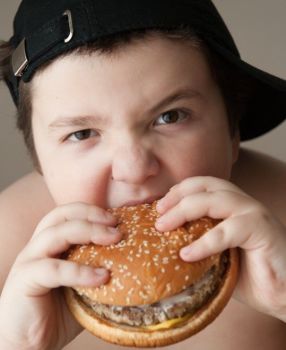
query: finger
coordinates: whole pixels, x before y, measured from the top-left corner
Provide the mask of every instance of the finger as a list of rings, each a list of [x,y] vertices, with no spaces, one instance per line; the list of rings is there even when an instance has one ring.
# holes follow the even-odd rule
[[[40,296],[45,294],[54,288],[57,288],[62,286],[71,287],[79,286],[92,287],[97,287],[108,282],[110,275],[109,271],[102,267],[95,268],[89,267],[91,266],[81,265],[73,262],[57,259],[46,258],[21,265],[21,268],[15,271],[12,275],[12,277],[17,285],[17,289],[22,288],[20,292],[27,296]]]
[[[217,219],[223,219],[235,215],[239,215],[240,213],[248,210],[250,206],[248,198],[240,194],[227,191],[219,191],[215,192],[204,192],[191,195],[184,197],[180,202],[158,218],[155,225],[158,230],[165,231],[173,230],[187,222],[198,219],[204,216],[208,216]]]
[[[86,220],[92,222],[96,222],[100,224],[113,226],[117,224],[117,219],[108,211],[98,207],[86,204],[86,203],[77,202],[57,207],[48,214],[42,219],[40,223],[37,227],[33,236],[37,235],[41,231],[51,226],[55,226],[61,223],[65,222],[69,220]]]
[[[249,251],[253,251],[257,249],[262,249],[268,244],[264,234],[261,232],[257,232],[254,234],[256,227],[256,222],[253,221],[253,217],[251,214],[247,215],[233,217],[222,222],[207,232],[188,246],[181,248],[180,255],[183,260],[190,262],[200,260],[215,254],[220,253],[226,249],[238,247]]]
[[[33,238],[19,255],[18,261],[38,259],[45,257],[54,257],[66,251],[71,245],[78,244],[87,244],[91,242],[98,245],[108,245],[117,243],[122,237],[122,233],[115,228],[80,220],[75,220],[71,221],[67,221],[54,227],[49,227]]]
[[[157,211],[162,214],[180,202],[184,197],[189,195],[194,194],[201,192],[229,191],[241,194],[248,196],[243,191],[233,184],[228,181],[221,179],[213,177],[205,176],[196,177],[188,178],[184,180],[180,183],[171,188],[169,192],[161,199],[158,202],[157,207]]]

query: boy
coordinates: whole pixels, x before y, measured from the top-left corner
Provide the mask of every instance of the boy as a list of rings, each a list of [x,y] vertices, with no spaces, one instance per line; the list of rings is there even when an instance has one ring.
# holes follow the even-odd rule
[[[247,151],[239,151],[239,139],[250,139],[266,132],[284,120],[286,112],[286,83],[246,64],[239,59],[234,43],[210,1],[146,1],[142,3],[107,1],[64,1],[51,5],[49,1],[25,0],[22,4],[15,19],[14,35],[7,47],[7,59],[2,60],[4,78],[19,109],[18,125],[23,131],[38,172],[29,175],[1,195],[1,269],[3,289],[0,302],[0,344],[2,349],[60,349],[71,341],[81,330],[67,310],[58,287],[77,285],[100,285],[108,281],[109,272],[101,268],[94,270],[57,259],[72,244],[84,244],[91,241],[97,244],[110,244],[120,240],[114,218],[107,214],[106,208],[153,201],[162,197],[157,209],[162,215],[156,227],[163,231],[174,228],[187,221],[206,215],[225,220],[200,240],[181,251],[181,258],[187,261],[197,260],[230,247],[240,247],[241,271],[234,297],[219,319],[200,334],[170,348],[255,349],[281,349],[285,346],[286,294],[285,164]]]

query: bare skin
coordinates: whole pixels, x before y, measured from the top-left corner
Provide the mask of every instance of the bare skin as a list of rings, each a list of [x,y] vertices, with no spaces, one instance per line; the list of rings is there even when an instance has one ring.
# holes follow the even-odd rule
[[[209,348],[210,344],[213,349],[259,349],[268,350],[284,348],[286,340],[285,323],[279,320],[251,309],[233,298],[220,316],[202,332],[183,342],[166,348],[169,349],[193,349],[197,350]],[[1,262],[0,266],[1,290],[9,270],[19,252],[25,245],[30,238],[38,222],[55,206],[42,178],[38,173],[34,172],[21,179],[0,194],[0,228],[1,242],[0,250]],[[284,200],[286,192],[285,178],[286,174],[286,165],[282,162],[263,154],[241,149],[239,158],[233,169],[232,182],[268,207],[286,225],[285,213],[286,205]],[[118,349],[119,347],[98,340],[84,331],[80,336],[64,348],[71,350],[77,349],[81,346],[87,349],[93,349],[97,346],[101,349]]]

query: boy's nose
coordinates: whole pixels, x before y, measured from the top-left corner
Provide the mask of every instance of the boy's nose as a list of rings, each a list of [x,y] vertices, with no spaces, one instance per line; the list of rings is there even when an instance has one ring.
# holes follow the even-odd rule
[[[133,184],[142,184],[150,177],[157,175],[159,171],[159,163],[154,154],[137,143],[138,144],[132,143],[134,144],[124,145],[118,146],[113,154],[112,165],[112,178],[117,181],[127,182]]]

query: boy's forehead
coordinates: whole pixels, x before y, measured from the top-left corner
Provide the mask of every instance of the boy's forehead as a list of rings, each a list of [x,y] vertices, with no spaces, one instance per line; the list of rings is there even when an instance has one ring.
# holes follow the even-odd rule
[[[207,60],[203,52],[199,49],[179,41],[178,42],[164,38],[158,36],[148,40],[141,40],[131,44],[125,45],[115,52],[109,53],[103,53],[95,51],[91,54],[85,54],[75,53],[56,60],[45,69],[34,77],[34,90],[36,94],[52,83],[56,90],[60,90],[67,86],[69,90],[82,84],[86,87],[91,86],[99,92],[104,90],[104,87],[112,88],[117,86],[121,90],[128,87],[140,89],[144,86],[157,89],[160,85],[161,88],[179,85],[192,84],[199,85],[203,82],[210,79],[211,73]]]
[[[210,75],[204,55],[199,50],[183,44],[157,38],[151,41],[132,44],[119,51],[115,55],[101,54],[97,52],[91,55],[71,55],[57,60],[39,75],[34,77],[33,88],[33,101],[35,113],[43,114],[43,108],[51,121],[56,115],[67,116],[96,115],[105,121],[108,116],[120,111],[129,115],[140,115],[140,113],[155,113],[165,106],[182,96],[193,97],[203,96],[210,83]]]

